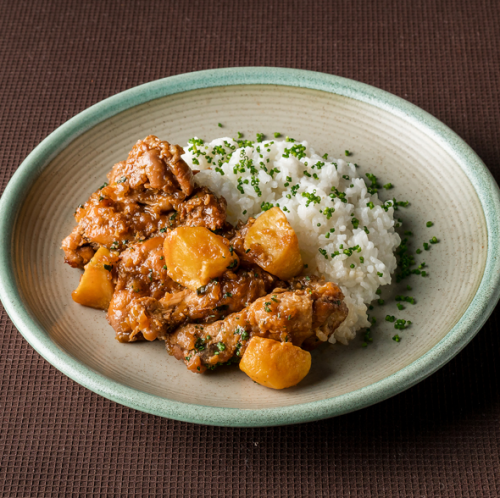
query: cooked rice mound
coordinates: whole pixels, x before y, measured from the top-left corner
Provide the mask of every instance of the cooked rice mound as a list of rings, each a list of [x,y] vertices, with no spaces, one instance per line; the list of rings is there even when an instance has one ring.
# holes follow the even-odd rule
[[[236,141],[226,137],[206,143],[196,138],[190,140],[182,157],[192,169],[201,171],[194,177],[197,184],[206,186],[218,195],[223,195],[227,202],[228,221],[234,224],[239,220],[245,221],[251,216],[256,217],[264,210],[277,205],[283,210],[298,236],[306,274],[320,274],[341,287],[349,310],[348,317],[329,340],[346,344],[355,337],[357,329],[368,327],[367,304],[378,297],[376,293],[379,286],[391,284],[391,275],[396,268],[395,250],[400,243],[400,238],[394,229],[394,211],[391,201],[382,204],[376,193],[372,193],[354,164],[341,159],[326,159],[315,152],[308,142],[278,139],[259,142]]]

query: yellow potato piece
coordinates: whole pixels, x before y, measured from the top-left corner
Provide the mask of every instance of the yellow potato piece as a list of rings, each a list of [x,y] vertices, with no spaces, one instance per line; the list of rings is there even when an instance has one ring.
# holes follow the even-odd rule
[[[72,297],[75,302],[82,305],[104,310],[108,310],[114,289],[111,268],[116,262],[118,258],[117,254],[110,252],[106,247],[100,247],[85,268],[79,284],[76,290],[72,292]]]
[[[279,207],[275,207],[267,211],[257,218],[255,222],[249,229],[245,237],[244,244],[245,250],[249,252],[252,258],[260,267],[283,280],[287,280],[298,274],[303,268],[303,264],[299,248],[299,242],[295,232],[288,222],[286,217]]]
[[[282,389],[294,386],[300,382],[309,372],[311,365],[311,354],[305,351],[289,342],[281,342],[256,336],[254,336],[250,341],[240,362],[240,369],[244,372],[254,381],[266,387],[277,389]]]
[[[194,291],[207,284],[213,279],[219,277],[228,269],[236,269],[239,264],[239,260],[235,252],[230,249],[229,241],[223,237],[215,234],[203,227],[179,227],[168,232],[164,244],[164,256],[168,275],[176,282]]]

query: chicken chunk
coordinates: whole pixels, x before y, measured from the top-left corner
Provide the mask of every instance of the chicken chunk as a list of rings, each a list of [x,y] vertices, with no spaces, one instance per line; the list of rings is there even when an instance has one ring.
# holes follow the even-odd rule
[[[194,189],[194,181],[192,171],[181,157],[184,152],[181,146],[171,144],[166,141],[162,141],[155,136],[151,135],[137,142],[129,154],[127,160],[116,164],[108,175],[109,183],[119,182],[123,178],[127,178],[132,189],[136,190],[141,188],[161,190],[167,193],[174,193],[180,190],[187,196],[191,195]]]
[[[65,262],[74,268],[79,268],[83,269],[86,264],[90,261],[95,253],[94,248],[81,236],[79,227],[77,226],[70,235],[65,238],[62,243],[62,248],[65,254]]]
[[[336,320],[330,322],[330,317],[334,315],[341,316],[345,311],[342,292],[334,284],[318,280],[314,286],[314,290],[309,286],[290,291],[275,288],[274,292],[258,299],[240,312],[232,314],[223,320],[208,325],[188,324],[179,328],[172,334],[166,337],[166,350],[178,359],[183,360],[189,369],[194,372],[202,372],[209,368],[213,368],[232,359],[241,357],[250,339],[255,336],[286,342],[290,341],[293,345],[301,347],[312,342],[324,342],[338,325]],[[303,285],[299,282],[293,285]]]
[[[108,321],[115,330],[117,339],[121,342],[133,342],[145,338],[137,327],[131,323],[129,304],[142,298],[159,299],[169,292],[178,292],[184,288],[177,284],[168,276],[164,262],[163,249],[163,237],[158,236],[141,243],[131,245],[121,253],[114,272],[115,278],[115,289],[107,314]]]
[[[224,229],[226,218],[226,202],[223,197],[218,198],[206,188],[202,187],[195,190],[192,196],[181,204],[178,209],[180,221],[180,225],[191,227],[204,227],[214,231]]]
[[[187,322],[204,323],[210,323],[222,319],[229,314],[239,311],[258,298],[265,295],[282,282],[259,268],[248,268],[241,268],[236,272],[228,270],[222,276],[196,291],[192,291],[179,287],[168,292],[161,297],[150,291],[148,296],[143,295],[133,296],[129,291],[127,295],[122,294],[119,290],[115,292],[108,314],[108,320],[116,331],[118,340],[122,342],[131,342],[143,338],[148,340],[163,339],[177,327]]]
[[[307,289],[311,294],[313,301],[313,318],[312,329],[316,332],[304,341],[301,346],[303,349],[312,350],[328,339],[331,334],[342,324],[347,317],[348,313],[348,308],[344,301],[344,296],[340,288],[335,284],[317,276],[305,276],[301,277],[296,277],[287,282],[289,289],[296,290],[300,290]]]

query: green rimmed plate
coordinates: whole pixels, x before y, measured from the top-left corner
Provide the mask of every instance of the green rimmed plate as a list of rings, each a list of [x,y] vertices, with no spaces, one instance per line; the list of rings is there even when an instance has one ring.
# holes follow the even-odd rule
[[[0,298],[17,328],[40,354],[69,377],[101,395],[133,408],[171,418],[207,424],[234,426],[280,425],[316,420],[356,410],[392,396],[425,378],[458,353],[480,329],[498,301],[500,276],[498,253],[500,198],[497,185],[480,159],[458,136],[429,114],[401,99],[373,87],[339,77],[303,71],[271,68],[233,68],[192,73],[152,82],[111,97],[76,116],[44,140],[21,165],[0,200]],[[317,149],[338,157],[348,148],[361,168],[395,184],[397,197],[411,200],[411,211],[402,211],[401,217],[419,242],[437,234],[441,242],[425,255],[430,277],[410,281],[418,304],[405,311],[405,317],[415,324],[404,333],[401,344],[390,340],[395,333],[390,324],[380,326],[373,344],[363,349],[359,339],[347,347],[334,345],[315,352],[311,374],[296,388],[278,392],[257,386],[236,369],[222,369],[204,377],[190,374],[181,363],[167,356],[161,344],[118,344],[102,313],[73,304],[70,294],[78,282],[79,273],[64,265],[60,242],[73,226],[72,210],[100,185],[112,164],[123,159],[137,139],[152,133],[181,145],[194,135],[208,139],[224,135],[235,136],[237,131],[249,134],[281,132],[310,142]],[[387,304],[384,313],[397,314],[395,304]],[[424,226],[429,219],[435,223],[432,231]]]

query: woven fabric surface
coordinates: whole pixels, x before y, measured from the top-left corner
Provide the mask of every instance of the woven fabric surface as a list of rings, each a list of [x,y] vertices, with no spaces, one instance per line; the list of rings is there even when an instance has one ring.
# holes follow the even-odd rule
[[[6,497],[47,496],[170,496],[265,497],[320,496],[385,497],[389,496],[464,497],[498,496],[500,492],[500,311],[496,311],[470,345],[445,367],[412,389],[375,406],[334,419],[291,427],[253,429],[206,427],[159,418],[115,404],[83,388],[60,373],[30,348],[0,307],[0,416],[0,491]],[[277,66],[314,70],[356,79],[396,94],[425,109],[450,126],[474,148],[500,182],[500,4],[496,1],[382,0],[374,3],[360,0],[273,1],[92,1],[84,0],[0,1],[0,193],[24,158],[47,135],[71,117],[100,100],[141,83],[184,72],[228,66]]]

